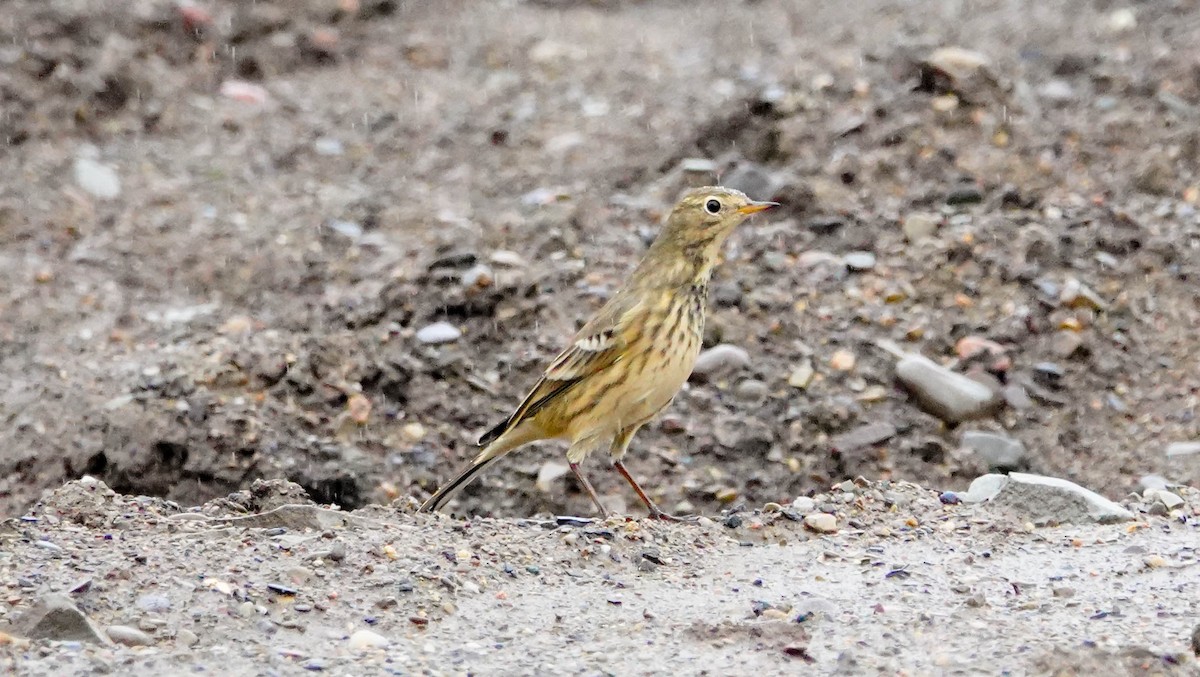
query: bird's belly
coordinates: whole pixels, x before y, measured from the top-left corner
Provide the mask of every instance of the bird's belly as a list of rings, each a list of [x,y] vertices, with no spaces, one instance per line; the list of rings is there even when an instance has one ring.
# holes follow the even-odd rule
[[[597,407],[612,411],[610,425],[614,431],[643,423],[652,418],[670,403],[690,375],[695,359],[695,351],[689,346],[681,346],[682,350],[655,366],[649,366],[640,373],[630,375],[626,382],[606,395],[607,402],[596,402]]]

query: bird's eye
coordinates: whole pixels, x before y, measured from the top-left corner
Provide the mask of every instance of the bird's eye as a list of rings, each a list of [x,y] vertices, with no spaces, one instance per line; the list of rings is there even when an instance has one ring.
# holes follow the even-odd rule
[[[710,199],[706,201],[704,208],[707,213],[715,215],[720,211],[722,206],[719,200],[715,199]]]

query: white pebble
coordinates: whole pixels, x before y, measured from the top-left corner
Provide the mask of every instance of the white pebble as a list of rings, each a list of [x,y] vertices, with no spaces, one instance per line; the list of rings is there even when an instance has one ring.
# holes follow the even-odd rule
[[[837,521],[834,515],[826,513],[821,512],[808,514],[804,518],[804,524],[806,528],[818,533],[835,533],[837,530]]]
[[[117,643],[129,646],[146,646],[153,645],[154,641],[152,637],[146,633],[136,628],[129,626],[116,625],[107,627],[106,631],[110,639]]]
[[[461,338],[462,333],[458,328],[451,324],[446,322],[436,322],[436,323],[423,327],[416,333],[416,337],[419,342],[427,344],[439,344],[453,342]]]
[[[94,197],[104,200],[114,199],[120,195],[121,191],[120,179],[115,170],[110,166],[100,163],[93,159],[85,157],[79,157],[74,164],[74,174],[76,183],[85,191]]]
[[[349,645],[350,649],[357,651],[386,648],[391,642],[387,638],[372,631],[363,629],[355,632],[349,637]]]

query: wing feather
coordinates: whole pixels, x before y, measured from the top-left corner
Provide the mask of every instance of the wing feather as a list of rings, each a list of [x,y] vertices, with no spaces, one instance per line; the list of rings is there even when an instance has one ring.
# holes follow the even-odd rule
[[[616,295],[574,337],[571,344],[554,359],[530,392],[510,417],[480,438],[479,445],[486,445],[534,415],[588,377],[607,368],[621,360],[626,344],[623,329],[637,307],[630,297]]]

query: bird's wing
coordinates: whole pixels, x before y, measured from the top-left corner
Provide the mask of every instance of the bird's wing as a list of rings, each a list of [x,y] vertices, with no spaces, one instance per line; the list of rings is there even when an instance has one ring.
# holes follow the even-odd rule
[[[554,359],[541,378],[510,417],[484,435],[478,442],[484,446],[532,416],[586,378],[618,362],[623,354],[626,342],[623,330],[638,307],[636,300],[627,296],[619,295],[610,300],[574,337],[571,344]]]

